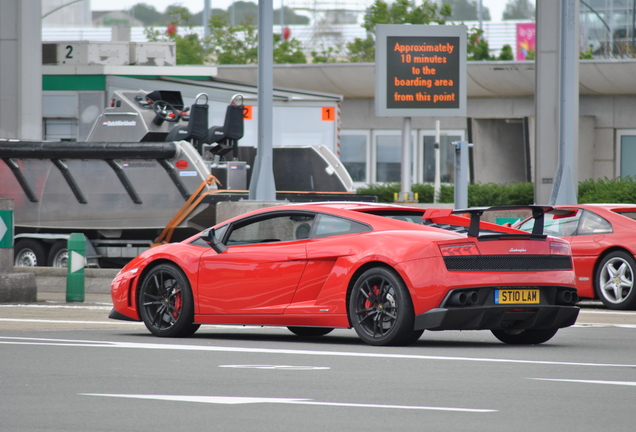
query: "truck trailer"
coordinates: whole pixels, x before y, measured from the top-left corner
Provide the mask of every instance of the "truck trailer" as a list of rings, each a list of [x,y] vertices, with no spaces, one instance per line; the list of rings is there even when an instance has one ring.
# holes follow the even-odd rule
[[[14,199],[15,265],[66,267],[68,259],[67,240],[71,233],[83,233],[87,240],[87,261],[89,266],[102,267],[119,266],[158,242],[181,240],[216,223],[216,203],[248,199],[251,171],[257,151],[257,147],[237,145],[243,135],[244,103],[241,94],[233,96],[227,108],[223,125],[208,127],[208,97],[202,92],[190,107],[185,106],[180,92],[172,90],[146,91],[117,90],[95,123],[86,142],[0,140],[0,198]],[[374,197],[356,195],[351,177],[329,147],[320,145],[273,147],[273,169],[278,201],[374,200]]]

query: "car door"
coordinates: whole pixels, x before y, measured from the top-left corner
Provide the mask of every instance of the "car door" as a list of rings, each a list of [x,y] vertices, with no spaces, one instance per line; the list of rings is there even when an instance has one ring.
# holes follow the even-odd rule
[[[339,300],[343,293],[342,284],[346,283],[349,267],[337,267],[339,258],[356,254],[358,250],[356,246],[355,234],[371,231],[371,227],[356,221],[325,214],[321,214],[316,217],[311,234],[311,241],[307,243],[307,265],[293,300],[293,305],[285,312],[290,313],[309,313],[317,310],[335,312],[334,310],[324,307],[327,305],[313,302],[320,296],[323,300]]]
[[[307,262],[306,243],[315,215],[305,212],[277,212],[233,223],[228,228],[223,240],[228,249],[219,254],[212,250],[203,254],[200,263],[199,280],[197,294],[198,314],[206,315],[225,314],[281,314],[291,302]]]

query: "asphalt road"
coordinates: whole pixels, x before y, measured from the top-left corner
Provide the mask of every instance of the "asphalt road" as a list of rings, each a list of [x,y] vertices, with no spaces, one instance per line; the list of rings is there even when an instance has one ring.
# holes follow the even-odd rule
[[[46,293],[36,305],[0,304],[0,431],[305,431],[366,431],[393,430],[416,431],[620,431],[633,430],[636,414],[633,408],[636,397],[636,312],[612,312],[586,305],[576,326],[562,330],[544,345],[520,347],[501,344],[488,332],[428,332],[413,346],[395,348],[373,347],[361,343],[352,330],[338,330],[320,339],[304,340],[281,328],[204,326],[189,339],[163,339],[150,336],[142,324],[107,320],[110,303],[108,295],[87,295],[86,302],[67,304],[60,294]]]

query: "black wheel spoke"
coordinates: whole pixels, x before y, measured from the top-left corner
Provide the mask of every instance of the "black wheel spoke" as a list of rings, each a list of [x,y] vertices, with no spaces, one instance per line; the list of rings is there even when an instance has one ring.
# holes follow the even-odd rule
[[[384,267],[376,267],[366,270],[357,280],[349,296],[349,315],[351,322],[357,333],[365,342],[374,345],[399,345],[412,343],[422,334],[422,330],[414,330],[415,315],[411,298],[406,285],[394,270]]]
[[[158,336],[179,337],[190,336],[199,328],[199,324],[194,323],[194,301],[188,279],[183,272],[175,264],[160,264],[149,271],[142,281],[139,290],[139,313],[147,328],[154,334]]]

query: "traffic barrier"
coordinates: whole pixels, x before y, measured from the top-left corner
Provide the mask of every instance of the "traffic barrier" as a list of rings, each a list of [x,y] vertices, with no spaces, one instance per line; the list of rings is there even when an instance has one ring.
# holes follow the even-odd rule
[[[32,273],[24,273],[18,274],[13,272],[14,216],[14,205],[12,199],[0,199],[0,303],[11,302],[29,302],[36,301],[37,295],[37,289],[35,277]]]
[[[86,238],[84,234],[80,233],[72,233],[67,241],[68,255],[69,258],[68,263],[66,298],[66,302],[83,302],[85,298],[85,274],[84,269],[86,265]]]

